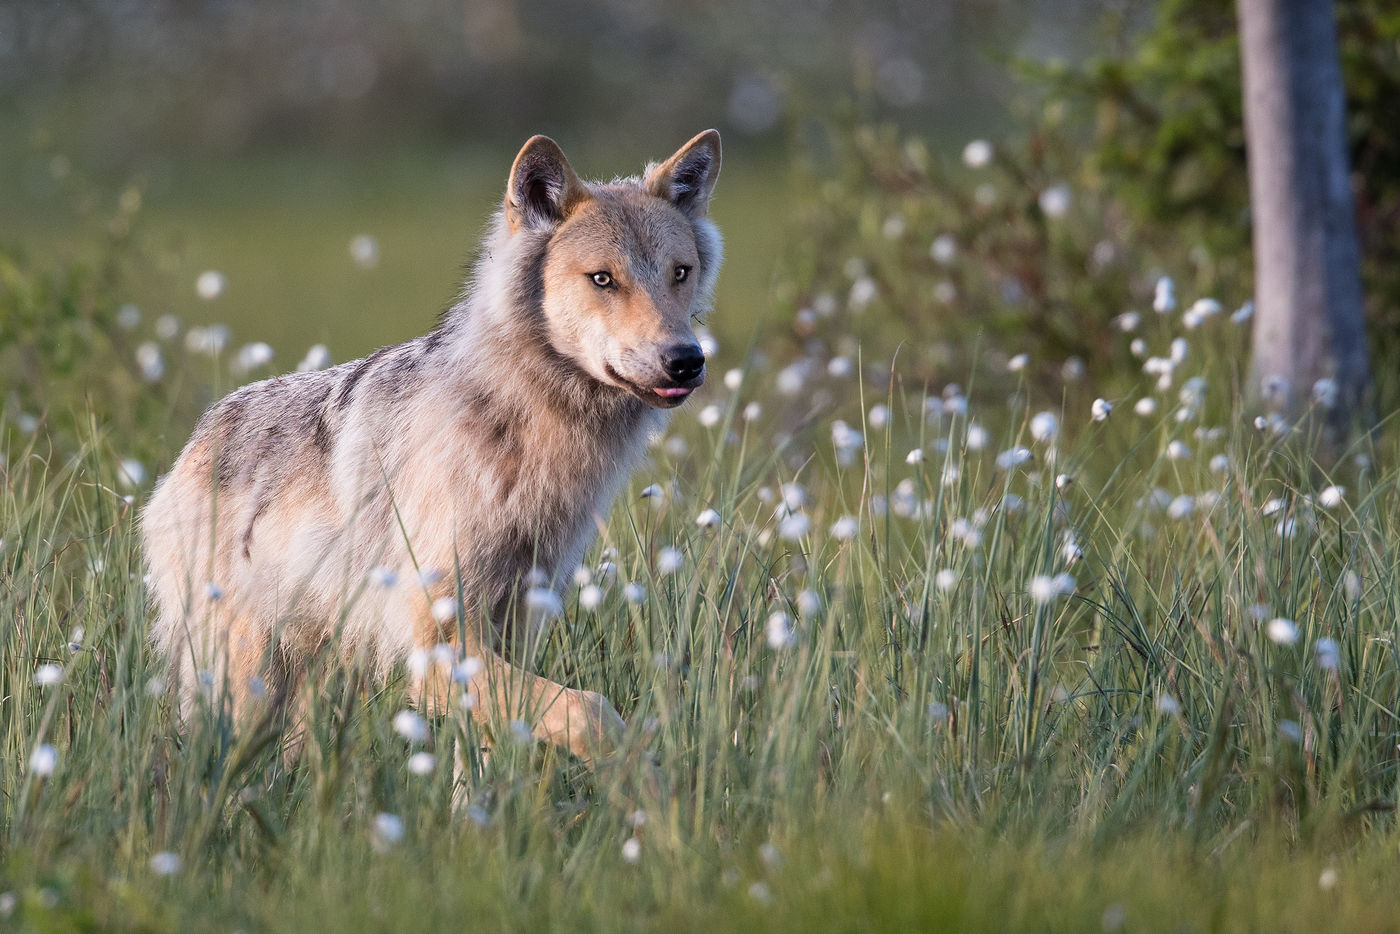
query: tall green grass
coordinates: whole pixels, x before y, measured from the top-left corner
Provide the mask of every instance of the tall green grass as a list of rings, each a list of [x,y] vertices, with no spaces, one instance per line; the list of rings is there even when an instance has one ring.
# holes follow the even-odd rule
[[[307,684],[309,742],[299,760],[284,761],[276,721],[235,732],[218,694],[182,729],[147,638],[148,609],[135,526],[152,481],[121,458],[161,462],[192,416],[188,399],[229,381],[228,354],[211,362],[169,338],[116,325],[120,297],[100,276],[34,277],[8,264],[2,299],[35,327],[63,324],[79,352],[59,362],[11,345],[38,375],[6,384],[0,498],[0,925],[23,930],[177,930],[519,928],[1115,930],[1378,929],[1393,925],[1397,728],[1397,459],[1388,429],[1320,462],[1307,432],[1259,428],[1237,408],[1230,376],[1238,325],[1216,317],[1191,334],[1192,354],[1161,390],[1122,372],[1106,422],[1089,417],[1095,387],[1065,381],[1053,407],[1043,386],[988,359],[966,365],[959,386],[916,387],[861,378],[763,332],[746,356],[721,346],[707,397],[683,410],[626,489],[556,619],[516,660],[569,685],[604,692],[629,721],[622,755],[591,770],[493,723],[490,755],[481,755],[482,731],[446,716],[410,742],[393,725],[408,702],[402,672],[382,683],[320,664]],[[167,372],[145,384],[129,365],[136,343],[150,338],[163,349]],[[1177,335],[1177,319],[1162,317],[1148,336],[1159,344]],[[424,775],[408,768],[416,753],[434,756]],[[1150,416],[1133,412],[1137,397],[1158,401]]]

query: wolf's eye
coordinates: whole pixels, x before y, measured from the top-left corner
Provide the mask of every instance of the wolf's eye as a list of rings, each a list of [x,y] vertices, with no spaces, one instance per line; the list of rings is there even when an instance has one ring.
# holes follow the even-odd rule
[[[680,283],[686,281],[690,272],[692,267],[685,265],[676,265],[674,272],[674,278],[676,283]]]
[[[614,280],[610,273],[606,271],[599,271],[591,274],[590,277],[593,283],[600,288],[608,288],[613,284]]]

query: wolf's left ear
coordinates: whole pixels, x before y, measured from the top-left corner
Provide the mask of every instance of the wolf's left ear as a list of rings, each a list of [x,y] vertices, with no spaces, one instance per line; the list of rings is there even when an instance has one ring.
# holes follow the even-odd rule
[[[512,232],[525,228],[552,226],[563,220],[576,205],[587,197],[587,190],[556,143],[546,136],[538,135],[526,142],[513,163],[507,187],[505,211]]]
[[[721,164],[721,147],[719,134],[714,128],[698,134],[665,162],[648,168],[644,178],[644,188],[650,194],[670,201],[684,213],[691,217],[702,217],[706,215]]]

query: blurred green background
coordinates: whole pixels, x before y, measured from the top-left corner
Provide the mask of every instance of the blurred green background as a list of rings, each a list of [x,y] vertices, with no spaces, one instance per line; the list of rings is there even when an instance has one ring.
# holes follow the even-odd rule
[[[0,7],[0,239],[41,267],[68,262],[101,240],[121,198],[135,199],[145,267],[124,278],[130,299],[149,317],[172,312],[188,323],[227,322],[235,344],[264,339],[278,351],[273,368],[292,368],[310,343],[325,342],[339,361],[426,330],[454,295],[519,144],[536,131],[556,137],[585,176],[630,175],[709,125],[724,133],[725,164],[714,210],[730,247],[712,325],[726,349],[738,350],[770,306],[774,270],[797,235],[792,207],[810,180],[793,165],[823,156],[819,127],[833,117],[899,121],[949,151],[1006,125],[1014,96],[1007,65],[1016,56],[1072,58],[1088,45],[1104,12],[1141,19],[1152,5],[1071,0],[875,0],[857,4],[759,0],[559,2],[417,0],[393,4],[340,0],[309,3],[21,2]],[[228,285],[216,300],[198,298],[194,280],[208,268],[224,273]],[[374,257],[352,259],[350,243],[372,237]]]

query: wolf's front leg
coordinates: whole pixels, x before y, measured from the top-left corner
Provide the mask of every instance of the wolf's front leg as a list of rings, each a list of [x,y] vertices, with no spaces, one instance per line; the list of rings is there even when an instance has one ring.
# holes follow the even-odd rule
[[[563,747],[591,767],[619,747],[625,724],[611,703],[598,692],[571,689],[508,663],[495,652],[477,648],[466,654],[480,660],[480,664],[458,667],[458,677],[466,680],[456,682],[445,665],[434,664],[423,677],[414,679],[410,689],[414,703],[428,713],[444,714],[461,701],[463,693],[471,696],[467,709],[476,722],[493,728],[516,719],[528,725],[534,737]]]

